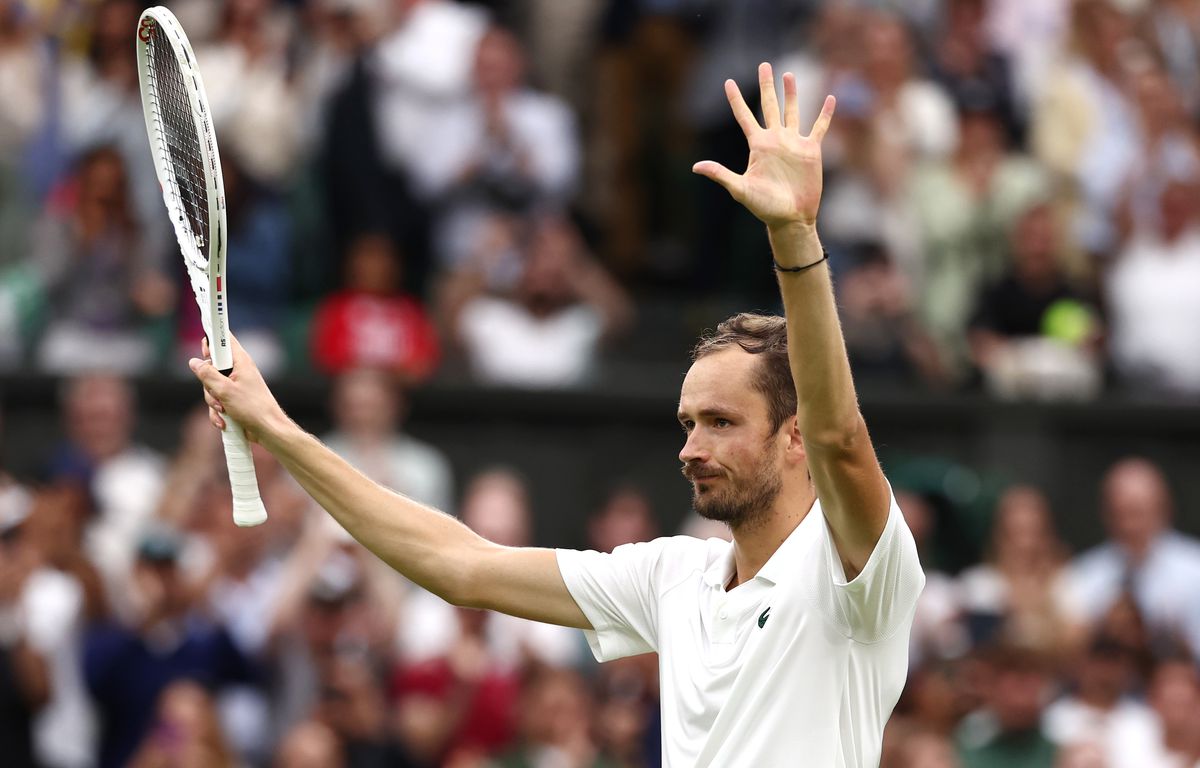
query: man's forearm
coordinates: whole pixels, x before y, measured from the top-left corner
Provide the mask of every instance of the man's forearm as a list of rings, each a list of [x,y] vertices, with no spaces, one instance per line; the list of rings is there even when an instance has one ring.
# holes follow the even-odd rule
[[[829,268],[826,263],[800,272],[778,272],[778,278],[787,322],[789,355],[798,397],[798,417],[801,434],[811,443],[842,440],[857,429],[859,424],[858,404],[836,307]],[[824,257],[815,225],[794,225],[770,228],[769,233],[774,258],[782,267],[796,267],[817,263]]]
[[[487,542],[456,519],[389,490],[370,480],[314,437],[288,420],[262,434],[260,440],[318,504],[330,513],[350,534],[393,568],[415,583],[452,603],[464,601],[471,547],[487,547]]]

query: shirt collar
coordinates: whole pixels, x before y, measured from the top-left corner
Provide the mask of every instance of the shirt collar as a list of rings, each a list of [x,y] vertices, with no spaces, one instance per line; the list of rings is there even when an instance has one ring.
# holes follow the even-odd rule
[[[819,501],[815,501],[807,513],[759,571],[755,578],[763,580],[773,585],[783,580],[789,572],[795,572],[797,560],[796,554],[805,536],[805,532],[812,524],[823,524],[822,516],[820,512]]]
[[[731,541],[721,554],[707,568],[703,576],[705,583],[714,588],[723,590],[735,573],[734,548]]]
[[[773,585],[785,578],[787,573],[795,568],[795,553],[804,537],[803,531],[811,518],[820,517],[819,501],[815,501],[807,514],[780,545],[756,575],[755,579],[764,581]],[[721,555],[712,562],[704,572],[703,579],[710,586],[723,590],[733,577],[736,569],[733,544],[731,542]]]

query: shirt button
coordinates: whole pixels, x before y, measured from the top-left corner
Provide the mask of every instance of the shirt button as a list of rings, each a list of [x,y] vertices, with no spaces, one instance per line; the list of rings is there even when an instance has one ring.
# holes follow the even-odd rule
[[[719,618],[723,620],[727,618],[727,614],[724,610],[719,613]]]

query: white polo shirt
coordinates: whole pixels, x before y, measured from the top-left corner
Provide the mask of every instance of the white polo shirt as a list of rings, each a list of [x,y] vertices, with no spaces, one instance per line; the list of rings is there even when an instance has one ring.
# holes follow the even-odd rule
[[[755,577],[727,592],[724,587],[735,573],[731,543],[678,536],[618,547],[612,554],[558,549],[558,562],[565,584],[595,629],[585,633],[595,656],[601,661],[654,651],[660,654],[663,768],[738,766],[810,766],[814,768],[854,768],[879,765],[883,729],[903,687],[907,672],[909,634],[916,601],[925,582],[912,536],[894,499],[884,531],[863,571],[848,584],[818,501]]]

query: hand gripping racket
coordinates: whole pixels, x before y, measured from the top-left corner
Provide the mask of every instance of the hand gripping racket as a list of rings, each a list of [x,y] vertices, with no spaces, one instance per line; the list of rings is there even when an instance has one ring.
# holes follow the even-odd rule
[[[218,150],[209,107],[192,47],[174,15],[164,7],[153,7],[142,13],[137,30],[137,56],[143,111],[157,175],[199,309],[214,367],[228,376],[234,367],[228,326],[225,272],[227,233],[224,190]],[[259,492],[249,444],[242,428],[226,414],[222,436],[232,492],[234,521],[241,527],[263,523],[267,516]]]

